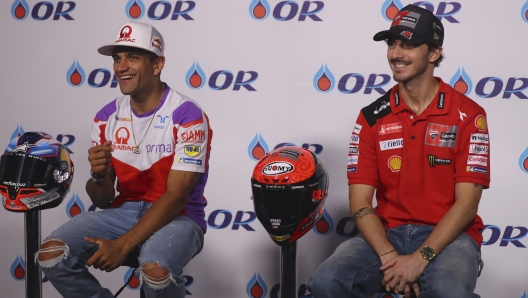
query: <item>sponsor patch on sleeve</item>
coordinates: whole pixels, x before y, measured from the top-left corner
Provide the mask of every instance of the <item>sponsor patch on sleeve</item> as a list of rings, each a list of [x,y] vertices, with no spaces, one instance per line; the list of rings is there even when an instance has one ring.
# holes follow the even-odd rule
[[[471,143],[475,143],[488,144],[489,142],[489,138],[488,134],[483,134],[478,133],[474,134],[471,134],[470,141]]]
[[[358,135],[354,134],[352,134],[350,139],[350,143],[353,144],[359,144],[360,138]]]
[[[353,130],[353,133],[359,134],[362,128],[362,125],[356,123]]]
[[[474,172],[478,173],[487,174],[487,168],[475,166],[467,166],[466,169],[467,172]]]
[[[486,145],[472,144],[470,144],[469,149],[469,153],[472,154],[488,155],[489,149],[490,148]]]
[[[349,155],[348,158],[348,165],[354,165],[358,164],[358,162],[359,156],[357,155]]]
[[[468,157],[467,164],[469,165],[471,164],[476,165],[487,166],[488,164],[487,165],[488,158],[485,156],[473,155],[469,155]]]

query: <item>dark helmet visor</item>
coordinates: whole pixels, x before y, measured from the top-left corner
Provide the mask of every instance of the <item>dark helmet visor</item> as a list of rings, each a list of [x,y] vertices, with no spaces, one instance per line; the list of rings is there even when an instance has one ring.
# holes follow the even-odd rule
[[[0,184],[6,186],[27,187],[41,186],[47,184],[48,168],[48,162],[40,158],[26,155],[7,154],[0,157]]]

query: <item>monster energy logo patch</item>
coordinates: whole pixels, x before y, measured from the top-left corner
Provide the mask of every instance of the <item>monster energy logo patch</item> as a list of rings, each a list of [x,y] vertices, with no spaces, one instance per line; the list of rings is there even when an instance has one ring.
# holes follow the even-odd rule
[[[430,166],[433,167],[436,165],[449,165],[451,164],[451,160],[449,159],[444,159],[435,157],[437,156],[432,155],[428,155],[428,161]]]

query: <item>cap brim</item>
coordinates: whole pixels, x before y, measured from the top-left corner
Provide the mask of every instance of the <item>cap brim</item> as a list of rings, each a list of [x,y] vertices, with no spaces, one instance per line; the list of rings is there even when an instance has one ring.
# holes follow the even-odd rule
[[[373,40],[375,41],[379,41],[386,40],[392,37],[403,40],[411,44],[422,44],[426,42],[428,40],[415,33],[412,33],[412,38],[408,38],[400,33],[406,30],[397,30],[391,29],[393,30],[387,30],[381,31],[374,35]]]
[[[142,47],[138,47],[129,45],[119,45],[111,44],[113,45],[108,45],[98,48],[98,52],[103,55],[107,56],[111,56],[115,53],[113,52],[116,47],[127,47],[139,49],[144,51],[152,53],[157,56],[159,56],[158,53],[154,52],[155,51],[150,51]]]

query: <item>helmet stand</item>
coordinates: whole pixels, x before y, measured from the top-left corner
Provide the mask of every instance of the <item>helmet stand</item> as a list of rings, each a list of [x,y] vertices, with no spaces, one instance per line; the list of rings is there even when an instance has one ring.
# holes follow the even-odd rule
[[[280,288],[281,298],[297,298],[297,278],[298,274],[297,267],[298,256],[297,251],[298,253],[297,241],[294,241],[285,245],[281,246],[281,265]]]
[[[42,272],[39,266],[33,262],[34,255],[38,252],[41,239],[41,224],[40,210],[24,212],[25,224],[25,244],[26,276],[25,280],[26,290],[26,298],[42,298]]]

